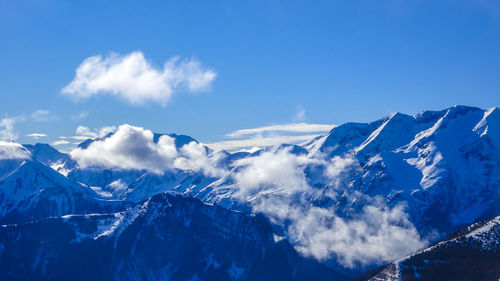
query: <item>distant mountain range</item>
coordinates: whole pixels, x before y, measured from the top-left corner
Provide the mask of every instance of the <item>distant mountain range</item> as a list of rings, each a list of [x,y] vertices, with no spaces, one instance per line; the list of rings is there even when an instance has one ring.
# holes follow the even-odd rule
[[[346,280],[355,277],[376,280],[497,280],[500,276],[499,220],[500,210],[500,109],[494,108],[485,110],[466,106],[456,106],[440,111],[426,111],[413,116],[397,113],[369,123],[347,123],[333,128],[329,133],[301,145],[284,144],[249,152],[213,151],[189,136],[155,133],[125,124],[103,138],[85,140],[72,153],[63,153],[47,144],[24,145],[0,142],[0,279],[7,280]]]

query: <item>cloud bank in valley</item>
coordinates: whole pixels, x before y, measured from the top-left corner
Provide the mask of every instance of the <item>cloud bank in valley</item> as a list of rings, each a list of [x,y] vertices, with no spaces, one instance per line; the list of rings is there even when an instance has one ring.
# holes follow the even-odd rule
[[[266,152],[254,157],[240,160],[241,169],[235,171],[234,177],[239,190],[236,194],[244,201],[250,201],[254,212],[263,213],[275,223],[285,228],[287,237],[298,250],[305,255],[321,260],[335,258],[344,266],[351,267],[360,264],[364,265],[374,263],[387,262],[426,246],[426,242],[422,239],[404,211],[404,206],[400,205],[390,208],[385,205],[377,197],[370,200],[371,204],[366,206],[351,217],[345,218],[338,216],[333,208],[311,205],[311,200],[320,191],[310,186],[305,171],[306,166],[323,166],[324,175],[330,184],[330,191],[323,193],[334,200],[343,184],[347,184],[349,170],[358,168],[356,161],[349,157],[337,157],[330,159],[316,159],[291,153],[289,149],[284,149],[275,153]]]
[[[174,93],[182,87],[189,92],[199,92],[209,90],[216,77],[216,72],[203,66],[199,61],[193,58],[182,60],[177,57],[172,58],[165,63],[162,69],[157,69],[147,60],[142,52],[136,51],[124,56],[114,54],[104,57],[99,55],[86,58],[76,70],[76,74],[73,80],[62,89],[62,93],[77,99],[85,99],[93,96],[105,94],[116,96],[134,105],[154,102],[165,106]]]

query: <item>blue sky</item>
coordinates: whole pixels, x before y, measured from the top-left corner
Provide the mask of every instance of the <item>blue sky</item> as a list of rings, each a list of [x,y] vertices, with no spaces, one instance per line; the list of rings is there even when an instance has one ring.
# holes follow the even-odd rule
[[[12,124],[0,123],[0,132],[11,131],[21,143],[61,141],[60,136],[73,136],[78,125],[94,129],[128,123],[160,132],[188,134],[204,142],[227,141],[226,135],[237,130],[298,122],[317,124],[339,124],[349,121],[369,122],[395,111],[413,114],[423,110],[446,108],[456,103],[487,108],[500,105],[500,3],[489,0],[461,1],[219,1],[13,1],[0,0],[0,72],[1,118],[14,120]],[[98,55],[104,60],[112,54],[123,57],[139,51],[155,71],[162,71],[164,63],[173,57],[180,56],[178,63],[194,61],[200,64],[201,71],[212,71],[216,76],[199,91],[190,91],[187,86],[174,87],[167,101],[146,100],[140,104],[131,103],[120,96],[97,92],[94,96],[77,100],[75,96],[61,93],[62,89],[75,80],[75,71],[86,58]],[[26,136],[32,133],[42,133],[48,136],[37,139]]]

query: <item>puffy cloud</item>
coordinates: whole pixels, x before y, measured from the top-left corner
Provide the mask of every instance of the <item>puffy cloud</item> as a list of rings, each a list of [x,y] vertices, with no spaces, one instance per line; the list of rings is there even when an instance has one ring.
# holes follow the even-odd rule
[[[107,57],[95,56],[85,59],[77,69],[75,77],[72,82],[62,89],[62,93],[69,95],[78,99],[82,99],[105,93],[117,96],[135,105],[150,102],[156,102],[165,105],[177,89],[181,86],[192,92],[197,92],[209,89],[216,76],[214,71],[203,67],[197,59],[181,60],[176,56],[165,63],[163,69],[156,69],[145,58],[142,52],[136,51],[124,56],[113,54]]]
[[[349,267],[389,261],[423,247],[425,243],[409,220],[402,205],[391,208],[387,207],[377,198],[365,198],[369,203],[349,218],[337,216],[334,207],[313,205],[311,200],[317,196],[319,190],[310,186],[306,171],[322,171],[324,177],[328,179],[321,191],[328,193],[328,183],[335,189],[347,185],[349,179],[346,175],[353,169],[358,169],[357,161],[348,156],[329,159],[315,158],[292,154],[288,148],[273,152],[264,152],[258,155],[240,160],[232,175],[239,190],[235,193],[241,200],[249,202],[254,212],[265,214],[273,223],[282,226],[288,239],[303,254],[321,260],[335,258],[344,266]],[[315,166],[323,169],[311,169]],[[322,194],[331,197],[334,195]]]
[[[239,188],[238,193],[239,196],[246,199],[256,195],[260,192],[265,192],[265,194],[274,193],[289,195],[300,192],[306,192],[308,187],[303,169],[303,165],[310,163],[311,160],[304,156],[298,156],[289,152],[289,149],[281,149],[276,152],[266,151],[255,157],[251,157],[242,159],[237,162],[239,169],[233,176]]]
[[[26,159],[30,159],[31,157],[31,153],[25,148],[21,145],[13,142],[10,142],[0,141],[0,160],[21,159],[19,160]]]
[[[35,138],[36,139],[43,137],[45,137],[48,135],[41,133],[30,133],[32,134],[27,134],[26,136]]]
[[[98,140],[91,143],[87,149],[77,148],[71,151],[71,155],[82,167],[91,166],[101,166],[113,168],[134,169],[141,169],[150,170],[159,173],[167,169],[171,168],[173,160],[177,155],[174,139],[168,136],[162,136],[156,144],[153,139],[154,135],[151,131],[125,124],[120,126],[114,134],[103,140]]]
[[[71,151],[70,155],[76,160],[81,167],[96,166],[100,166],[108,168],[116,168],[140,170],[146,170],[157,173],[162,173],[167,170],[173,169],[192,170],[201,171],[208,175],[215,175],[220,173],[215,166],[216,163],[208,157],[206,149],[203,145],[193,142],[187,144],[177,150],[175,143],[175,139],[167,135],[161,136],[155,144],[154,139],[154,135],[152,131],[126,124],[118,127],[115,133],[107,138],[93,141],[86,149],[81,148],[77,148]]]
[[[186,170],[192,170],[201,171],[205,174],[211,176],[221,176],[225,172],[217,167],[217,159],[211,158],[208,157],[206,147],[201,144],[195,142],[191,142],[180,148],[179,157],[174,160],[174,166],[179,169]]]
[[[306,255],[312,256],[321,260],[331,258],[333,253],[340,263],[350,268],[358,264],[366,265],[374,263],[389,262],[425,246],[426,242],[421,239],[416,229],[410,221],[402,206],[397,206],[391,209],[383,205],[368,205],[363,208],[362,212],[351,219],[347,219],[337,216],[333,210],[326,208],[313,207],[293,213],[296,217],[291,218],[292,223],[288,229],[289,235],[299,251]]]

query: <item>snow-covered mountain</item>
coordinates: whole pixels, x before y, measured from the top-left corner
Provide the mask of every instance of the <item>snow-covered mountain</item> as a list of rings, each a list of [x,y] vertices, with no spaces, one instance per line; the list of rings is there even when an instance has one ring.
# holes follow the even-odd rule
[[[314,260],[301,257],[289,243],[276,235],[269,224],[263,217],[243,214],[218,207],[206,205],[195,199],[163,192],[122,212],[107,214],[70,215],[42,220],[25,224],[2,226],[0,230],[0,279],[5,280],[312,280],[347,280],[346,276],[335,272]]]
[[[101,212],[123,209],[126,203],[113,200],[106,200],[102,198],[87,186],[70,180],[63,175],[33,158],[30,151],[18,145],[1,143],[0,150],[5,150],[5,147],[14,147],[19,155],[14,158],[0,160],[0,164],[2,173],[0,177],[0,223],[18,223],[47,217],[78,213]],[[42,154],[45,159],[52,158],[46,154]],[[56,150],[50,149],[50,151],[59,154]]]
[[[500,212],[500,112],[498,108],[484,110],[477,108],[461,106],[456,106],[442,111],[426,111],[413,116],[397,113],[370,123],[349,123],[336,127],[326,135],[307,144],[302,147],[311,163],[303,166],[308,184],[317,191],[309,200],[322,206],[334,205],[333,209],[342,216],[348,216],[360,210],[375,198],[382,199],[384,203],[390,206],[404,204],[410,219],[422,235],[434,235],[434,239],[445,236],[451,232],[480,219],[491,217]],[[203,189],[197,188],[195,192],[187,192],[203,201],[223,205],[230,201],[227,197],[233,198],[235,181],[233,173],[228,173],[225,177],[208,185]],[[339,183],[332,183],[331,178],[324,175],[331,163],[319,164],[313,159],[323,159],[328,161],[336,157],[351,159],[356,163],[345,168],[346,177]],[[259,195],[267,195],[270,189],[263,188]],[[295,154],[301,153],[295,148],[289,152]],[[226,207],[234,207],[233,203],[227,203]]]
[[[374,276],[369,279],[370,281],[387,280],[460,280],[498,280],[500,273],[500,215],[488,221],[473,224],[461,230],[447,238],[423,250],[398,260],[382,269]]]
[[[259,214],[270,222],[274,232],[290,243],[299,255],[317,260],[330,267],[354,275],[375,266],[396,260],[445,237],[465,226],[500,215],[500,109],[494,108],[485,110],[466,106],[456,106],[440,111],[425,111],[413,116],[397,113],[369,123],[348,123],[335,127],[327,134],[302,145],[285,144],[264,148],[253,153],[212,151],[189,136],[160,134],[128,125],[119,127],[117,131],[102,138],[87,140],[69,154],[62,153],[46,144],[24,145],[20,158],[4,157],[12,151],[0,152],[0,206],[4,223],[18,223],[50,216],[102,213],[91,217],[96,220],[117,216],[103,214],[123,210],[133,204],[139,204],[165,192],[174,192],[198,199],[204,203],[248,214]]]
[[[403,202],[408,205],[407,209],[411,220],[423,232],[437,231],[444,235],[460,227],[471,223],[483,217],[490,217],[499,213],[500,165],[500,110],[496,108],[485,110],[462,106],[455,106],[442,111],[428,111],[412,116],[397,113],[371,123],[349,123],[336,127],[327,135],[309,144],[310,155],[325,155],[329,158],[348,154],[356,159],[360,167],[353,177],[351,182],[336,200],[337,209],[342,211],[355,209],[365,204],[363,198],[366,194],[371,197],[380,196],[391,206]]]

